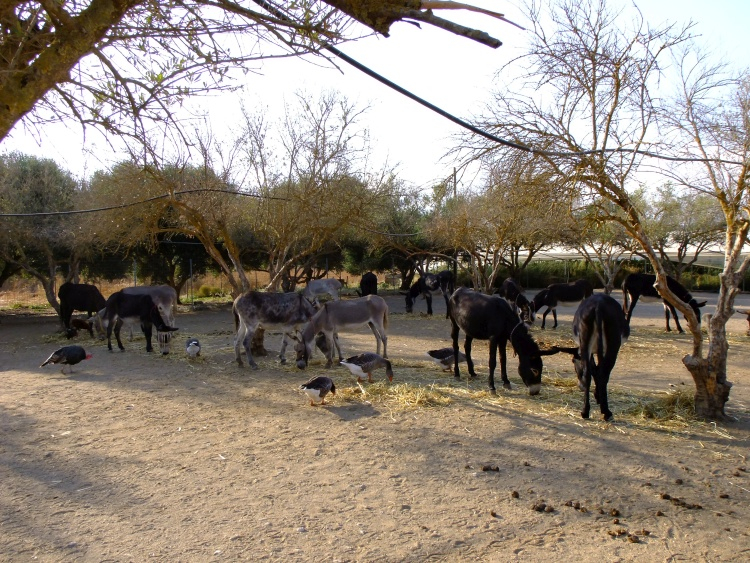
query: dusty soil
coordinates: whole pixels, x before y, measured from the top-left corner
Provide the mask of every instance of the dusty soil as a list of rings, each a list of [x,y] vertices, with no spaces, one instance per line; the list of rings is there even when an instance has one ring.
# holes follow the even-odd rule
[[[615,424],[605,422],[580,419],[581,393],[571,393],[569,404],[551,405],[553,379],[573,377],[569,357],[545,359],[544,389],[538,397],[528,397],[516,373],[516,360],[508,355],[513,390],[486,395],[487,347],[476,344],[477,381],[456,383],[423,356],[426,350],[448,345],[450,327],[438,298],[434,318],[404,314],[401,297],[390,297],[389,353],[397,376],[387,390],[382,372],[362,392],[344,367],[325,370],[319,357],[304,373],[271,357],[259,358],[260,370],[240,368],[234,363],[232,320],[229,308],[179,312],[176,349],[167,357],[146,353],[143,337],[125,343],[126,352],[108,353],[105,343],[77,338],[94,357],[63,376],[56,366],[38,366],[64,339],[57,335],[54,316],[2,315],[0,322],[0,561],[204,561],[208,560],[335,561],[738,561],[750,559],[750,476],[747,458],[750,441],[750,340],[744,318],[730,320],[730,380],[735,384],[727,410],[734,420],[725,424],[639,421],[614,403]],[[633,334],[612,375],[613,392],[624,397],[693,385],[679,359],[690,349],[686,335],[664,334],[661,309],[637,308]],[[340,392],[326,406],[312,407],[297,387],[314,374],[332,375]],[[412,389],[441,390],[447,404],[403,404],[387,395],[406,379]],[[347,354],[371,349],[373,337],[366,328],[341,335]],[[535,338],[544,342],[568,337],[572,310],[566,310],[556,331],[534,329]],[[201,339],[203,356],[190,362],[181,347],[188,335]],[[279,335],[269,334],[265,346],[278,351]]]

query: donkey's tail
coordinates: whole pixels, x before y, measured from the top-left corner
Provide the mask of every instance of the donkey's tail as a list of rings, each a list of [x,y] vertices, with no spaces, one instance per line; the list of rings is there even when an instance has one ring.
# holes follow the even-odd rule
[[[626,287],[624,282],[622,286],[623,298],[623,312],[627,315],[628,310],[629,306],[629,293]]]

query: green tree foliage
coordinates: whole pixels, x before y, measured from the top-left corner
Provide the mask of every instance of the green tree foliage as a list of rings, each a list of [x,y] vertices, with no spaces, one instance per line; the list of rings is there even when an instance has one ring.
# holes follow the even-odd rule
[[[0,217],[0,258],[4,263],[37,279],[43,286],[48,302],[59,312],[59,307],[55,290],[58,271],[64,274],[66,279],[77,279],[80,260],[77,218],[69,215],[37,215],[51,212],[70,211],[75,208],[78,194],[76,180],[51,160],[12,153],[0,157],[0,212],[7,214],[33,214],[25,217]]]
[[[712,246],[717,246],[723,242],[726,224],[721,208],[714,196],[692,190],[678,191],[673,183],[669,183],[657,189],[655,196],[648,202],[648,206],[643,215],[645,228],[661,258],[665,268],[670,275],[679,280],[687,269],[698,261],[701,252]]]
[[[144,245],[150,253],[156,254],[162,240],[169,240],[174,237],[186,242],[200,242],[208,254],[227,277],[235,295],[250,288],[242,266],[239,248],[231,237],[248,201],[210,168],[184,165],[175,165],[145,170],[131,162],[123,162],[109,171],[96,173],[90,183],[88,198],[91,203],[99,207],[112,208],[97,215],[96,221],[90,223],[90,237],[103,247],[132,249]]]

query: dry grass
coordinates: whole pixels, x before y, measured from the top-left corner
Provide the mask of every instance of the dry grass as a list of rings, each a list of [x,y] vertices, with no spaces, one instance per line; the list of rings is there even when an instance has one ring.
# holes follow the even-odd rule
[[[394,362],[394,382],[389,384],[382,373],[373,374],[376,383],[359,383],[349,375],[349,385],[337,378],[338,393],[335,399],[347,402],[366,402],[383,406],[393,412],[447,407],[458,404],[499,405],[506,409],[541,415],[579,418],[584,398],[575,378],[550,374],[543,378],[542,392],[536,397],[529,396],[518,379],[511,378],[513,391],[504,391],[498,381],[498,394],[494,396],[486,390],[486,379],[481,376],[471,381],[455,381],[450,373],[438,371],[431,362],[406,364]],[[615,413],[617,424],[677,433],[710,428],[708,424],[696,418],[694,414],[693,389],[687,386],[660,393],[610,386],[608,396],[610,409]],[[599,418],[595,402],[592,406],[592,420]]]

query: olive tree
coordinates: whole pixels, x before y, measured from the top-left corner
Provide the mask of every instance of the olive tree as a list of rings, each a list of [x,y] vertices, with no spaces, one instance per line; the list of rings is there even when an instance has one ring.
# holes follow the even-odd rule
[[[646,230],[661,258],[667,273],[679,281],[686,270],[697,262],[702,252],[708,248],[721,244],[727,226],[720,206],[715,197],[693,190],[677,190],[674,184],[669,183],[658,188],[655,197],[648,201],[643,214]]]
[[[66,280],[77,279],[81,256],[80,241],[76,242],[78,219],[65,213],[75,209],[78,195],[76,180],[53,161],[15,153],[0,157],[0,211],[4,216],[0,217],[0,258],[10,271],[22,271],[39,281],[51,306],[59,312],[56,290],[57,274],[61,273]]]

